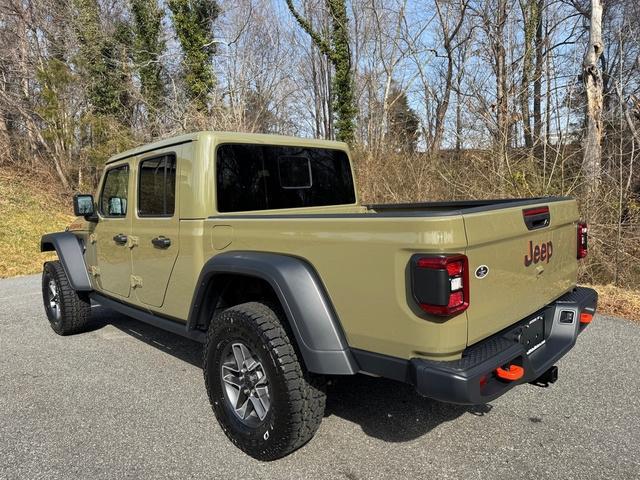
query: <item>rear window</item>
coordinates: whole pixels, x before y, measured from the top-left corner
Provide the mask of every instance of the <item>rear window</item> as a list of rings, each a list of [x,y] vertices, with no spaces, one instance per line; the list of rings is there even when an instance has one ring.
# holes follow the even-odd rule
[[[345,152],[337,150],[299,147],[240,144],[225,144],[218,147],[216,158],[217,182],[217,201],[218,211],[223,212],[249,211],[349,204],[355,203],[354,187],[348,158]]]

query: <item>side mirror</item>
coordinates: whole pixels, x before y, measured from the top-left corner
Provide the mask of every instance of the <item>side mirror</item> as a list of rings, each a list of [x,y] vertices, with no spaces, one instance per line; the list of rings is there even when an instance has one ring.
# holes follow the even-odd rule
[[[73,196],[74,214],[77,216],[81,216],[90,221],[94,219],[95,217],[94,200],[92,195],[88,194],[77,194]]]

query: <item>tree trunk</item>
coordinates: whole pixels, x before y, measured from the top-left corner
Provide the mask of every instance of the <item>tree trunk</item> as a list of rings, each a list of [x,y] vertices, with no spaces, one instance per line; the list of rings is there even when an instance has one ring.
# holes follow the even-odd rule
[[[498,174],[502,182],[506,162],[506,152],[509,141],[509,124],[507,75],[506,66],[506,53],[504,45],[505,39],[504,32],[507,19],[507,0],[499,0],[495,33],[494,46],[496,81],[496,125],[495,140],[498,159]]]
[[[435,131],[430,150],[432,155],[439,152],[443,140],[446,116],[449,106],[452,87],[453,67],[453,60],[450,48],[447,48],[447,69],[445,81],[445,90],[442,97],[438,102],[436,108]]]
[[[318,72],[316,66],[316,57],[313,46],[311,46],[311,76],[314,104],[315,135],[315,138],[321,138],[323,133],[322,128],[322,111],[321,90]]]
[[[453,89],[454,66],[454,54],[455,50],[461,47],[461,43],[455,44],[454,41],[458,35],[465,21],[465,16],[469,1],[463,0],[459,6],[459,12],[455,12],[454,18],[458,17],[455,23],[450,29],[449,22],[450,10],[442,11],[441,4],[441,0],[436,0],[435,5],[439,19],[443,38],[443,44],[446,54],[447,64],[444,82],[444,91],[442,97],[437,100],[434,137],[430,145],[430,150],[431,154],[436,154],[440,150],[444,135],[445,123],[450,101],[451,93]],[[463,67],[461,66],[456,78],[459,88]],[[458,140],[455,145],[459,145]],[[457,116],[457,124],[459,119]]]
[[[533,138],[534,144],[540,141],[542,129],[542,112],[541,107],[542,85],[542,80],[544,60],[544,44],[545,38],[543,24],[544,0],[538,0],[538,12],[535,45],[535,60],[534,83],[533,116]]]
[[[590,28],[588,45],[583,62],[583,80],[587,99],[586,114],[586,125],[583,143],[583,162],[582,166],[588,186],[589,192],[594,193],[598,191],[601,180],[601,160],[602,148],[601,144],[603,128],[602,110],[603,106],[603,81],[599,60],[603,51],[602,28],[602,17],[603,9],[601,0],[591,0]]]
[[[293,0],[285,0],[292,15],[304,31],[311,37],[312,41],[331,63],[333,67],[333,80],[331,86],[332,109],[336,116],[335,123],[336,139],[350,143],[355,139],[355,118],[357,112],[354,101],[354,81],[351,66],[351,54],[349,46],[349,30],[346,0],[326,0],[326,5],[331,23],[331,33],[328,40],[315,30],[310,22],[298,13],[293,4]]]
[[[523,17],[524,29],[524,52],[522,70],[520,100],[525,146],[530,150],[533,146],[533,134],[531,126],[530,95],[531,73],[532,75],[535,46],[535,38],[537,30],[539,14],[538,7],[538,0],[526,0],[526,2],[521,2],[521,8]]]
[[[9,134],[6,121],[5,122],[4,114],[0,112],[0,147],[4,153],[5,151],[8,157],[10,155],[11,150],[10,147],[10,141]],[[8,158],[4,158],[0,157],[0,165],[3,160],[8,160]]]
[[[458,87],[456,91],[456,141],[455,146],[456,152],[460,152],[462,148],[462,108],[461,101],[462,97],[460,89],[460,85],[458,82]]]

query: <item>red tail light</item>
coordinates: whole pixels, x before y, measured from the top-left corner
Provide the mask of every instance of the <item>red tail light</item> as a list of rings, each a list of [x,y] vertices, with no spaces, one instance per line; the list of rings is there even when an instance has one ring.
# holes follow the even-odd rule
[[[581,259],[586,257],[588,252],[588,229],[587,224],[583,222],[579,222],[577,226],[577,258]]]
[[[422,310],[429,314],[441,316],[451,316],[461,313],[469,307],[469,289],[468,260],[465,255],[450,255],[424,256],[416,255],[412,260],[412,285],[413,295]]]

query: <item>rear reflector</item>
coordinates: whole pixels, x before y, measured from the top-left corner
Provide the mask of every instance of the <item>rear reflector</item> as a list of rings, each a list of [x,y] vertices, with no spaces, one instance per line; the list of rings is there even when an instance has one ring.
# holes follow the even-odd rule
[[[412,293],[420,308],[427,313],[440,316],[452,316],[460,313],[467,309],[469,305],[468,261],[466,255],[443,255],[425,256],[415,255],[412,259]]]
[[[464,296],[462,291],[455,291],[457,292],[452,292],[449,299],[448,307],[451,308],[456,308],[464,303]],[[452,283],[453,285],[453,280]]]
[[[593,314],[588,312],[582,312],[580,315],[580,323],[584,325],[591,323],[593,319]]]
[[[577,258],[581,259],[586,257],[588,252],[588,229],[587,224],[583,222],[579,222],[577,226]]]

